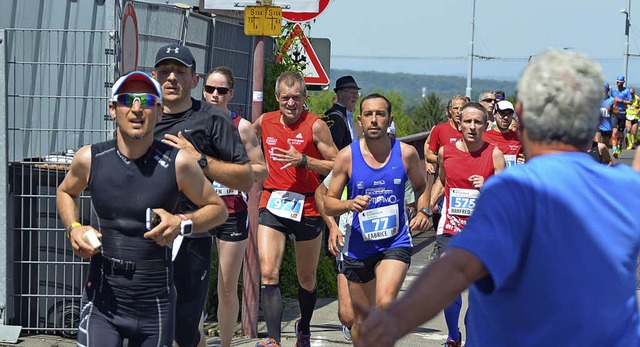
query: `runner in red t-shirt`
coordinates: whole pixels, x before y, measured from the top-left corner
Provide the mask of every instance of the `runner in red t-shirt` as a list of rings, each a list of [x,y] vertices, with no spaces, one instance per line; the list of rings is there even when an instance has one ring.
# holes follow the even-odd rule
[[[512,103],[506,100],[502,100],[496,104],[494,115],[496,127],[483,133],[483,140],[496,146],[503,152],[505,159],[506,167],[510,167],[517,164],[521,164],[525,162],[525,158],[522,145],[520,141],[518,133],[509,129],[514,115],[514,108]]]

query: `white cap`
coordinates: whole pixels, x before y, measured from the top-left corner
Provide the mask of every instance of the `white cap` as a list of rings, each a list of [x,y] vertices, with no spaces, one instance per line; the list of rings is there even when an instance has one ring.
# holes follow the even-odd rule
[[[147,74],[143,72],[139,71],[133,71],[117,79],[112,88],[111,98],[113,99],[118,93],[120,88],[127,82],[136,80],[148,82],[155,90],[156,94],[159,98],[160,103],[162,103],[162,90],[160,84],[153,78]]]
[[[507,110],[511,109],[509,110],[515,111],[513,104],[510,101],[506,100],[500,100],[496,105],[496,111]]]

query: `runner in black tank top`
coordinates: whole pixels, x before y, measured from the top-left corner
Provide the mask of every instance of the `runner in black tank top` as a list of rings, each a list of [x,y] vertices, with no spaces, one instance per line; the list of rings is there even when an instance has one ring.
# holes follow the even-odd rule
[[[133,72],[117,80],[112,90],[109,108],[118,125],[116,139],[82,147],[73,159],[68,173],[58,189],[57,196],[58,209],[75,254],[83,258],[91,258],[88,280],[84,291],[77,345],[88,346],[122,346],[124,338],[128,339],[128,346],[173,346],[175,290],[173,284],[171,251],[168,247],[178,235],[193,232],[206,233],[208,229],[220,224],[227,218],[226,209],[197,164],[186,152],[154,140],[152,135],[156,123],[162,114],[161,89],[158,83],[149,76],[140,72]],[[90,189],[97,222],[92,226],[83,226],[77,222],[77,198],[84,188]],[[173,214],[182,193],[200,207],[183,215]],[[160,218],[159,222],[147,231],[146,208],[151,208]],[[89,243],[83,237],[91,231],[102,241],[101,246]]]

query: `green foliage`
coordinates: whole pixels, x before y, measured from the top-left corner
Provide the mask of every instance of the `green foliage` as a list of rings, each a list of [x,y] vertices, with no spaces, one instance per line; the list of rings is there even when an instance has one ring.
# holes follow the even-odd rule
[[[426,96],[418,106],[410,110],[411,118],[414,122],[417,129],[422,129],[419,131],[428,131],[435,125],[441,123],[446,120],[445,109],[446,106],[441,97],[432,92]]]
[[[335,95],[335,93],[331,91],[325,91],[315,92],[311,91],[313,92],[308,92],[307,103],[308,110],[312,113],[318,115],[323,115],[325,111],[332,107],[333,103],[333,99]]]
[[[275,84],[279,75],[287,71],[295,71],[301,73],[304,69],[308,62],[298,60],[287,53],[289,46],[297,47],[301,47],[300,39],[296,36],[290,44],[288,41],[291,34],[294,29],[294,23],[288,23],[283,26],[281,35],[275,38],[274,47],[274,52],[269,56],[265,65],[265,72],[263,84],[263,110],[267,112],[279,109],[279,105],[275,98]],[[305,26],[308,30],[311,26],[307,24]]]

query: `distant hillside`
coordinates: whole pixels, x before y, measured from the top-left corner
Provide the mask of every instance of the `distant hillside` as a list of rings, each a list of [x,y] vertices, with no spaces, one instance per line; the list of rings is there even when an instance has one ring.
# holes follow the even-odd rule
[[[352,75],[362,89],[362,95],[367,94],[375,90],[381,89],[385,91],[395,90],[401,93],[405,96],[405,105],[410,107],[416,103],[422,96],[423,88],[425,88],[427,94],[433,92],[445,99],[458,94],[465,94],[466,86],[466,77],[430,75],[420,75],[401,73],[388,73],[372,71],[359,71],[331,69],[331,76],[332,84],[329,89],[334,89],[336,79],[345,75]],[[516,82],[510,81],[503,81],[487,79],[474,79],[472,87],[472,99],[476,102],[480,92],[487,90],[504,90],[508,98],[513,95],[516,88]]]

